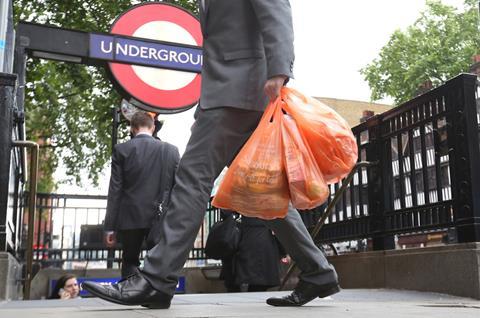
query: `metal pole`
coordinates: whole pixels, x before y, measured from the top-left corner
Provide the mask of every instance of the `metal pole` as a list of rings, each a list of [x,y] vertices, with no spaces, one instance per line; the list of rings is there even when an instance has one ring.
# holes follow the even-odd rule
[[[0,72],[11,73],[11,67],[7,61],[11,60],[9,56],[11,48],[11,44],[12,34],[8,34],[13,32],[12,27],[12,19],[11,0],[2,0],[0,3]]]
[[[118,108],[114,107],[112,110],[112,120],[113,118],[112,125],[112,152],[114,147],[118,142],[118,129],[120,121],[120,111]],[[113,268],[113,266],[115,255],[115,248],[108,248],[107,253],[107,268]]]
[[[6,42],[8,19],[9,10],[8,7],[10,1],[1,1],[0,4],[0,72],[4,72],[5,51],[6,49]]]
[[[119,110],[115,107],[112,110],[112,120],[113,118],[112,127],[112,150],[113,152],[113,147],[117,144],[118,140],[118,128],[120,120]]]
[[[112,125],[112,152],[114,147],[118,142],[118,129],[120,121],[120,111],[115,106],[112,110],[112,120],[113,118]],[[107,267],[108,269],[113,268],[113,266],[115,255],[115,249],[110,247],[107,251]]]
[[[9,224],[12,220],[9,205],[9,193],[14,189],[9,189],[11,173],[11,151],[12,129],[13,115],[16,85],[16,76],[13,74],[8,74],[0,73],[0,227],[6,229],[0,231],[0,251],[7,251],[7,237],[11,234],[8,234],[10,229]]]
[[[34,223],[36,208],[37,184],[38,158],[39,146],[37,143],[30,141],[13,141],[13,147],[31,148],[30,170],[29,179],[29,210],[27,228],[28,226],[27,239],[26,262],[26,275],[24,289],[24,299],[30,299],[30,291],[33,268],[33,255]]]

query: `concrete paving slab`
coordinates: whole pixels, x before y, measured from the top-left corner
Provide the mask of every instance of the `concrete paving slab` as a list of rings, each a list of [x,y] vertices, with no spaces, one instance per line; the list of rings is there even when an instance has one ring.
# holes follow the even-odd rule
[[[154,317],[199,318],[216,317],[220,318],[249,317],[273,317],[277,318],[288,317],[300,318],[307,317],[327,317],[331,318],[342,317],[396,318],[401,317],[433,317],[438,318],[449,317],[480,317],[480,301],[441,294],[420,292],[377,289],[372,290],[358,289],[350,289],[324,299],[317,299],[302,307],[290,308],[271,307],[265,304],[265,298],[283,295],[289,292],[241,293],[219,294],[196,294],[178,295],[174,297],[171,308],[167,310],[152,310],[135,306],[131,307],[112,304],[97,298],[90,298],[71,300],[54,300],[12,301],[0,303],[0,318],[40,318],[44,317],[63,318],[78,318],[82,317],[95,318],[137,318]]]

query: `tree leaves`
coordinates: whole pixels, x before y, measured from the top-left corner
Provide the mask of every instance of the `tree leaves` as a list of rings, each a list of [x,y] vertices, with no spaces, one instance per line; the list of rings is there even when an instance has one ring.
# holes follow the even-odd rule
[[[388,96],[393,97],[397,105],[414,97],[420,85],[430,80],[434,85],[438,85],[462,72],[467,72],[473,55],[480,53],[480,31],[478,27],[479,20],[476,0],[466,0],[463,12],[457,12],[453,7],[444,5],[439,1],[427,1],[427,9],[423,12],[418,20],[404,32],[398,30],[393,33],[388,43],[382,49],[378,58],[361,70],[372,91],[371,100],[377,100]]]
[[[40,173],[39,192],[50,192],[56,190],[53,175],[60,160],[67,169],[67,174],[79,185],[82,181],[82,177],[86,171],[89,178],[94,184],[98,183],[99,174],[110,160],[111,152],[112,108],[120,105],[121,97],[114,89],[104,70],[82,65],[61,63],[30,58],[27,64],[26,113],[27,137],[32,140],[38,140],[42,146],[40,154]],[[15,21],[25,20],[31,22],[51,24],[60,27],[85,31],[108,32],[115,18],[133,5],[149,1],[127,0],[47,0],[14,0]],[[168,2],[179,5],[193,12],[197,10],[195,0],[177,0]],[[125,126],[119,132],[119,138],[125,138],[128,134]]]

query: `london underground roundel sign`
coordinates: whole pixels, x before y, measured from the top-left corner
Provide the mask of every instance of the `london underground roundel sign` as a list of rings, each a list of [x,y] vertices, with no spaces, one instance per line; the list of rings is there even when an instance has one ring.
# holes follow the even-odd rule
[[[135,6],[118,17],[111,28],[111,36],[99,35],[92,35],[90,39],[91,55],[97,54],[96,58],[103,58],[114,62],[109,62],[109,68],[115,80],[127,94],[140,103],[133,103],[147,110],[162,113],[177,112],[190,108],[198,102],[200,95],[202,55],[201,47],[203,41],[200,24],[197,18],[187,11],[177,6],[158,2],[151,2]]]

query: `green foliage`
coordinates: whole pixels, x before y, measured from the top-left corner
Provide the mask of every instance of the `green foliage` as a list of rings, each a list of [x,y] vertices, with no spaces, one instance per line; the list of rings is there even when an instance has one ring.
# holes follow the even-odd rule
[[[29,139],[38,140],[43,144],[40,155],[40,174],[39,191],[48,192],[55,190],[53,173],[61,160],[66,167],[68,176],[80,184],[82,174],[86,171],[89,178],[94,184],[98,183],[99,174],[110,160],[111,150],[112,108],[120,105],[121,97],[113,88],[103,69],[74,64],[61,63],[36,59],[30,59],[27,64],[26,113],[27,135]],[[90,32],[91,31],[108,32],[111,25],[117,16],[133,5],[149,1],[127,0],[14,0],[15,21],[25,21],[48,24],[66,28]],[[177,0],[167,1],[181,6],[196,13],[196,0]],[[125,137],[127,132],[124,126],[119,133],[120,138]]]
[[[416,22],[405,31],[398,30],[393,33],[387,45],[382,48],[378,58],[361,70],[372,91],[371,100],[377,100],[388,96],[393,97],[397,105],[414,97],[421,84],[430,81],[435,85],[440,84],[462,72],[467,72],[472,62],[472,56],[480,53],[480,36],[477,0],[465,0],[464,10],[459,12],[454,8],[437,1],[427,1],[427,8]]]

